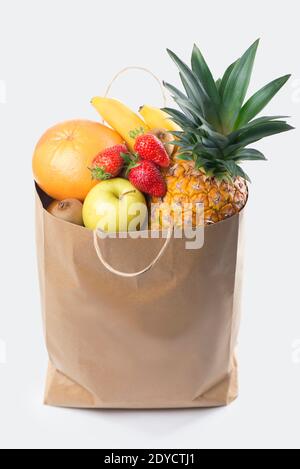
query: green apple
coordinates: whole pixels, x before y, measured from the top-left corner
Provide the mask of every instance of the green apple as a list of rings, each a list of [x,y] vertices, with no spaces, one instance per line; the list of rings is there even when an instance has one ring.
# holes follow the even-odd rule
[[[128,180],[120,178],[116,178],[101,182],[92,189],[85,200],[83,208],[83,215],[84,225],[89,229],[93,230],[98,229],[108,233],[115,233],[132,231],[136,231],[143,225],[147,218],[148,211],[146,201],[144,195],[133,186]]]

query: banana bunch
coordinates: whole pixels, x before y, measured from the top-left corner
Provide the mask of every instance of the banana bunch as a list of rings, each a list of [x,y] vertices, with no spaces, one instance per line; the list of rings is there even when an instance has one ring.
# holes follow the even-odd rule
[[[169,133],[167,138],[167,132],[181,130],[168,116],[165,112],[157,108],[146,105],[142,106],[139,111],[140,116],[135,113],[129,108],[118,100],[105,97],[94,97],[91,102],[98,112],[109,126],[111,126],[114,130],[120,134],[130,149],[133,150],[135,140],[138,135],[150,132],[154,133],[162,140],[167,140],[164,142],[167,146],[169,141],[174,139]],[[174,150],[173,146],[169,145],[168,150],[170,152]]]

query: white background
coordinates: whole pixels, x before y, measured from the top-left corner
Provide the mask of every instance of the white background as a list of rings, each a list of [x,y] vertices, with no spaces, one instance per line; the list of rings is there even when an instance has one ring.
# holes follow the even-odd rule
[[[298,2],[240,1],[163,0],[159,2],[79,0],[0,0],[0,8],[0,136],[1,248],[0,344],[0,447],[15,448],[300,448],[300,397],[299,216],[299,176],[300,172],[299,131],[274,137],[257,146],[268,155],[269,163],[250,163],[247,168],[253,180],[248,208],[246,263],[242,327],[240,339],[241,391],[239,400],[226,409],[150,412],[88,411],[62,410],[43,407],[42,400],[47,357],[43,342],[34,242],[34,205],[31,169],[31,158],[35,143],[43,131],[58,121],[78,117],[99,119],[89,102],[93,95],[102,93],[107,83],[118,70],[128,65],[146,66],[168,81],[177,83],[177,72],[164,50],[169,47],[188,60],[193,43],[197,42],[217,76],[258,37],[262,37],[251,92],[280,75],[292,73],[294,77],[269,107],[268,113],[292,115],[292,124],[300,128],[300,59],[298,50],[300,38]],[[135,108],[145,102],[160,105],[158,86],[145,76],[131,74],[114,87],[114,94]]]

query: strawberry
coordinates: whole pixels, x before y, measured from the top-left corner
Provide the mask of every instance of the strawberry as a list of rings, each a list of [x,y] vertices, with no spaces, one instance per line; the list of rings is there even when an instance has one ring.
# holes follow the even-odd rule
[[[105,180],[113,178],[119,175],[123,168],[124,164],[124,160],[121,154],[127,154],[128,152],[126,145],[117,145],[106,149],[100,153],[95,157],[93,161],[91,170],[93,179],[100,180]]]
[[[145,160],[141,160],[137,162],[132,166],[129,166],[129,179],[132,184],[139,190],[154,197],[165,197],[167,189],[165,181],[159,169],[153,162]]]
[[[136,139],[134,147],[134,151],[139,154],[140,157],[144,160],[151,161],[161,167],[166,168],[170,166],[171,161],[169,156],[163,144],[155,135],[151,134],[145,134],[143,135],[139,135]]]

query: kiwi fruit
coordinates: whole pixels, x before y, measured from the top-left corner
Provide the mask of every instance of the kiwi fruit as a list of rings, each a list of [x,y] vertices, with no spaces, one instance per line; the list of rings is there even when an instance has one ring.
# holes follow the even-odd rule
[[[75,199],[66,199],[62,201],[53,201],[49,206],[47,210],[52,215],[60,219],[70,223],[78,225],[83,226],[83,219],[82,215],[83,205],[79,200]]]
[[[163,143],[166,150],[170,157],[174,154],[175,147],[171,142],[175,141],[174,140],[174,136],[169,132],[164,129],[160,128],[155,128],[157,129],[152,129],[149,133],[154,135]]]

